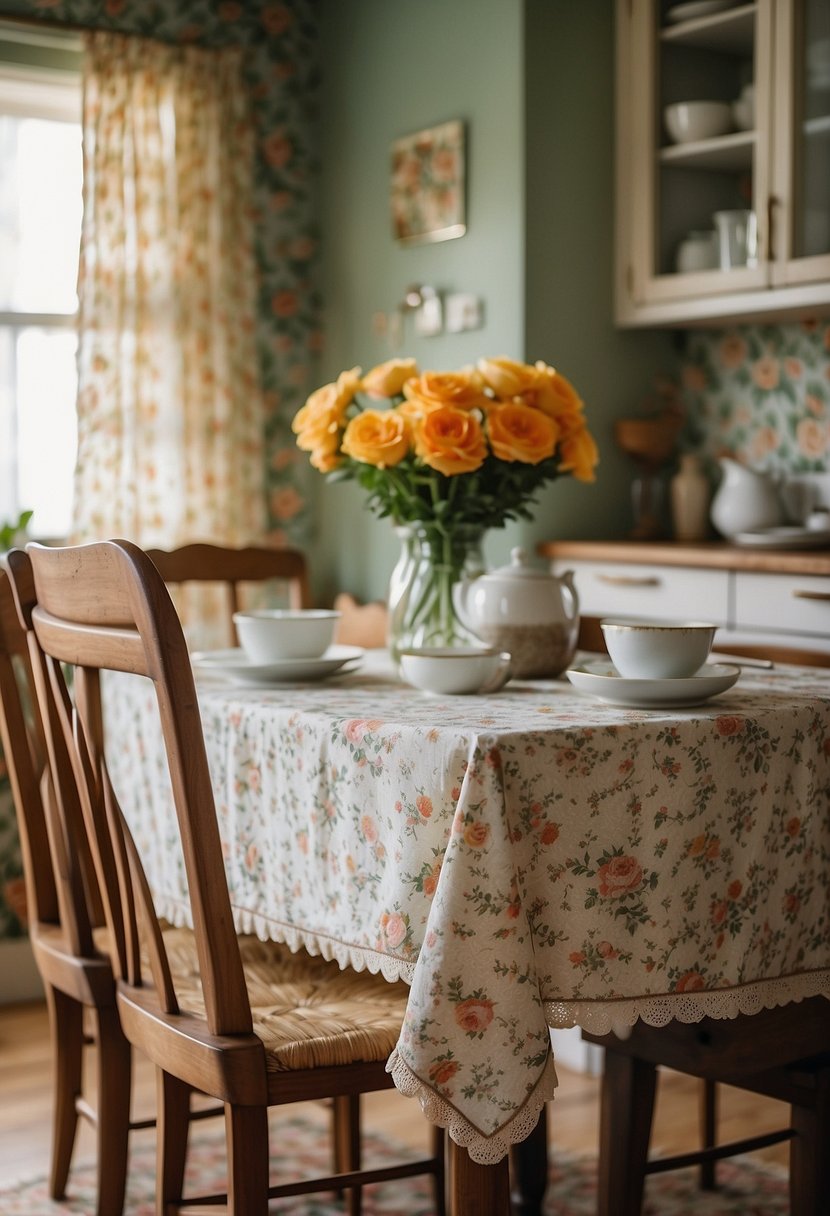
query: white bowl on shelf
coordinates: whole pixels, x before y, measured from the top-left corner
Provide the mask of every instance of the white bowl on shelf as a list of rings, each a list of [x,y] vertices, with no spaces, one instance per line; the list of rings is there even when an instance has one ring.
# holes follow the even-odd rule
[[[743,96],[732,103],[732,113],[735,125],[738,130],[743,131],[751,130],[755,124],[755,115],[754,98]]]
[[[676,103],[666,106],[664,110],[664,119],[667,132],[674,142],[682,144],[716,137],[730,132],[733,128],[732,106],[728,102],[712,101],[689,101]]]

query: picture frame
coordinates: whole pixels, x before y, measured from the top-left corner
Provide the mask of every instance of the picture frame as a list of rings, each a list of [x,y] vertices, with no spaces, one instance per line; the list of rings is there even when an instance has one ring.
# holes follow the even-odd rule
[[[391,150],[391,186],[390,195],[393,236],[399,244],[406,245],[444,241],[462,236],[466,233],[465,194],[465,128],[462,120],[452,120],[394,140]]]

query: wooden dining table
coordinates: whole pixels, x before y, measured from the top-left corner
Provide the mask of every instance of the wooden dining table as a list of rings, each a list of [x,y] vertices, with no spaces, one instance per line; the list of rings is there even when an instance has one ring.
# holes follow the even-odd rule
[[[367,652],[358,670],[319,682],[251,685],[197,676],[197,687],[237,928],[410,984],[407,1016],[388,1066],[398,1090],[418,1098],[427,1120],[449,1129],[453,1216],[504,1216],[509,1210],[506,1154],[530,1135],[558,1085],[549,1029],[576,1025],[594,1034],[626,1033],[638,1018],[653,1025],[751,1013],[766,1007],[830,993],[830,671],[803,668],[743,669],[733,688],[697,706],[652,708],[614,707],[574,689],[566,679],[511,682],[495,696],[434,697],[402,684],[386,652]],[[117,676],[104,688],[111,776],[145,863],[160,914],[179,924],[187,919],[185,880],[150,684],[134,676]]]

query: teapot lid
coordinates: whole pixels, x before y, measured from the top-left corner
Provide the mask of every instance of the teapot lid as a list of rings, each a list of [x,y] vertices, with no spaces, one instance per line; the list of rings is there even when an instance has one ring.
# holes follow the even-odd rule
[[[502,577],[512,579],[543,579],[547,580],[551,577],[548,571],[529,565],[527,551],[521,547],[513,547],[510,552],[510,563],[491,572],[490,577]]]

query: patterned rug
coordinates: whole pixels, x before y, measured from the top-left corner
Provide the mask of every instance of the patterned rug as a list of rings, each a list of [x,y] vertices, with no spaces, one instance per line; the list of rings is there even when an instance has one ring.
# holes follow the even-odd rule
[[[786,1175],[764,1169],[745,1158],[719,1165],[720,1191],[715,1195],[698,1192],[695,1174],[690,1171],[649,1177],[644,1216],[788,1216]],[[49,1201],[44,1178],[0,1188],[0,1213],[4,1216],[87,1216],[94,1211],[94,1169],[80,1164],[70,1175],[70,1196],[60,1204]],[[328,1167],[326,1140],[317,1126],[303,1118],[281,1118],[272,1131],[273,1177],[283,1180],[324,1172]],[[552,1153],[551,1182],[545,1216],[595,1216],[596,1165],[594,1159]],[[364,1194],[364,1216],[435,1216],[428,1179],[415,1178],[367,1188]],[[132,1139],[130,1177],[125,1216],[153,1216],[154,1144],[152,1133],[141,1133]],[[188,1175],[206,1191],[222,1189],[224,1175],[224,1147],[221,1129],[196,1128]],[[328,1195],[272,1201],[273,1216],[339,1216],[344,1205]],[[407,1153],[368,1134],[365,1139],[365,1164],[380,1165]]]

